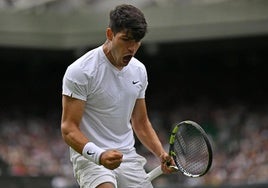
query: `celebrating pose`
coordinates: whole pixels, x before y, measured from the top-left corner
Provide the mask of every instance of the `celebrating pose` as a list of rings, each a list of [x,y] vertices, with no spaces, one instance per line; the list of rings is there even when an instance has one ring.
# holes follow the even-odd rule
[[[70,147],[70,156],[74,171],[74,174],[80,186],[84,188],[125,188],[129,187],[142,188],[151,188],[152,184],[147,178],[144,166],[146,159],[138,154],[134,146],[135,142],[134,133],[142,144],[158,158],[162,164],[162,169],[164,173],[171,173],[173,170],[168,167],[167,162],[174,163],[170,156],[167,154],[162,145],[148,118],[145,100],[145,93],[148,82],[145,66],[138,60],[134,56],[141,44],[141,42],[147,31],[147,24],[143,14],[139,9],[131,5],[124,5],[116,6],[110,13],[110,20],[108,28],[106,30],[106,40],[104,44],[88,52],[78,59],[68,67],[63,78],[62,117],[61,129],[63,138]]]

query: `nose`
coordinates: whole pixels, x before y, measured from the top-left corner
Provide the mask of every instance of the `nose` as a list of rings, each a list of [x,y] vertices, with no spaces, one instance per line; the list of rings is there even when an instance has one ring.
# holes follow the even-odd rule
[[[128,47],[128,51],[131,53],[134,53],[135,52],[138,45],[137,44],[135,41],[129,41]]]

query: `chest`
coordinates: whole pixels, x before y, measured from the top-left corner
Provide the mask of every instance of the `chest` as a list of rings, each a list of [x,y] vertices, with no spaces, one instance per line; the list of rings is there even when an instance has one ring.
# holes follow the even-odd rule
[[[101,108],[117,108],[122,106],[133,105],[138,97],[142,89],[142,80],[141,75],[134,71],[115,72],[111,70],[107,69],[106,70],[98,73],[91,83],[91,91],[88,96],[88,100],[90,101],[91,105]]]

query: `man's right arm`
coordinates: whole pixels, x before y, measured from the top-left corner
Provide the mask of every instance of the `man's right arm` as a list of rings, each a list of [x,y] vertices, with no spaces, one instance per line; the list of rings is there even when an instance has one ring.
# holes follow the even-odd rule
[[[65,142],[76,151],[81,154],[86,143],[90,142],[80,130],[79,126],[81,121],[84,110],[85,105],[85,101],[84,101],[77,99],[64,95],[62,97],[62,111],[61,128],[62,136]]]
[[[95,162],[96,164],[100,164],[109,169],[114,169],[120,166],[121,162],[122,162],[123,154],[119,151],[111,149],[105,151],[97,146],[93,143],[81,132],[79,127],[84,111],[85,105],[85,101],[77,99],[64,95],[63,94],[62,101],[62,113],[61,128],[62,136],[65,142],[76,151],[82,155],[90,160]],[[95,156],[91,155],[93,151]],[[92,150],[92,152],[87,152]]]

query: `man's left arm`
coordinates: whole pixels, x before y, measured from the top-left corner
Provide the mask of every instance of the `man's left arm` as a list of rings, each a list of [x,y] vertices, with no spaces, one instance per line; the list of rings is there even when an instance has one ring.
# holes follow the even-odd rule
[[[156,156],[159,158],[162,164],[162,169],[164,173],[170,173],[173,171],[167,167],[166,162],[170,162],[172,160],[170,156],[167,154],[162,145],[155,131],[152,126],[147,114],[147,110],[146,106],[145,99],[138,99],[133,110],[131,121],[133,129],[137,137],[144,146]]]

